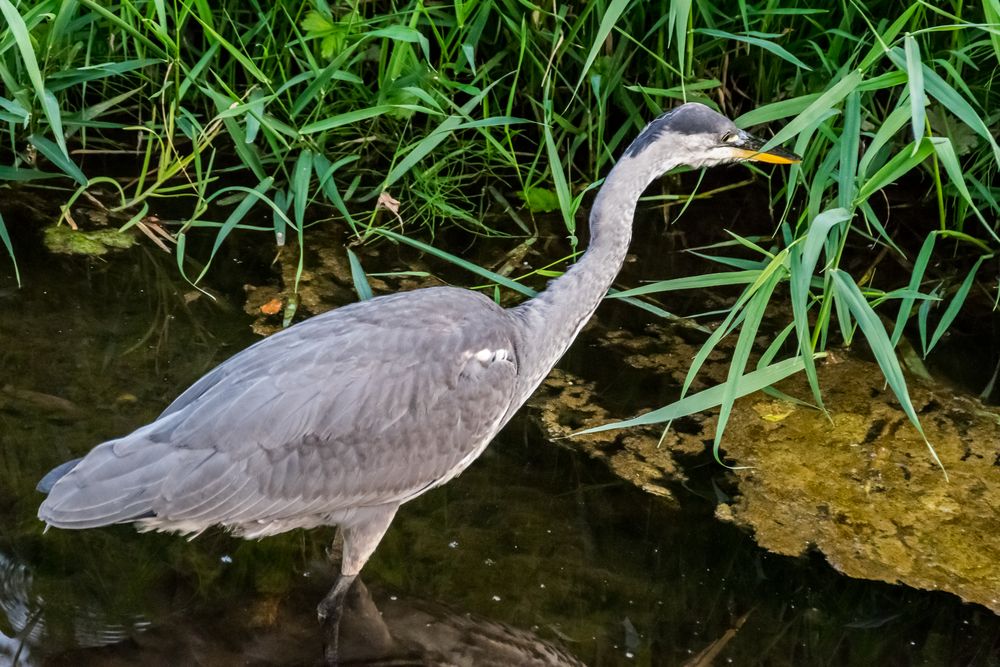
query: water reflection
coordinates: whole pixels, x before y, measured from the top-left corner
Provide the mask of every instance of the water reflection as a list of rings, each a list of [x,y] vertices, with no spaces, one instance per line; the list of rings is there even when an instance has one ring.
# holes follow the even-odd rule
[[[251,664],[282,665],[318,665],[322,656],[313,607],[299,595],[294,595],[295,606],[264,598],[252,601],[249,607],[221,609],[211,617],[177,615],[167,616],[152,625],[142,623],[128,629],[115,624],[86,626],[98,632],[92,635],[81,632],[76,643],[54,652],[43,630],[10,638],[7,659],[13,664],[115,665],[120,664],[164,665],[193,664],[217,666]],[[343,665],[432,665],[578,667],[583,664],[557,644],[539,639],[533,632],[449,608],[438,603],[379,593],[377,601],[361,581],[351,591],[343,620],[340,658]],[[94,647],[121,644],[98,651]],[[148,626],[150,632],[139,635]]]
[[[0,656],[11,664],[31,664],[31,646],[39,644],[44,635],[44,627],[37,623],[40,603],[30,598],[31,577],[25,564],[15,562],[0,552],[0,610],[6,618],[1,628],[9,628],[9,635],[0,629]]]
[[[36,662],[33,658],[39,647],[65,646],[91,648],[117,644],[150,626],[150,622],[138,615],[125,623],[109,618],[104,608],[94,600],[82,606],[62,610],[58,601],[49,605],[45,598],[35,591],[31,570],[27,564],[16,561],[7,554],[0,553],[0,612],[4,617],[0,626],[0,655],[13,665],[30,665]],[[62,623],[52,620],[61,617]]]
[[[745,534],[713,520],[714,484],[725,485],[724,472],[708,461],[689,460],[690,489],[677,489],[682,512],[617,481],[602,468],[543,441],[529,415],[514,421],[481,460],[455,481],[405,506],[364,572],[371,596],[359,590],[353,612],[345,620],[345,649],[369,664],[527,664],[530,656],[549,664],[648,665],[721,664],[757,665],[996,664],[1000,625],[990,613],[943,595],[844,579],[818,559],[789,560],[762,553]],[[334,532],[320,529],[246,543],[212,531],[191,542],[169,535],[139,535],[127,526],[83,532],[43,531],[34,515],[40,498],[33,485],[52,466],[148,421],[204,371],[254,340],[238,310],[246,273],[221,274],[217,283],[226,311],[178,281],[168,259],[138,254],[123,262],[96,263],[73,259],[31,261],[30,252],[22,256],[27,288],[10,295],[11,276],[0,277],[5,308],[0,309],[0,566],[0,663],[31,665],[301,665],[318,661],[322,643],[314,609],[334,577],[326,554]],[[598,367],[608,357],[583,339],[569,365]],[[224,255],[218,263],[245,269]]]

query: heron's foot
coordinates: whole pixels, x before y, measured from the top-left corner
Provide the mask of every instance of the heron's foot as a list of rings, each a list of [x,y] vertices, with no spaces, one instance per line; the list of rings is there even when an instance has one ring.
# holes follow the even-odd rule
[[[356,575],[345,575],[341,574],[333,586],[317,607],[318,619],[323,626],[324,634],[324,657],[326,664],[330,667],[337,667],[339,660],[339,627],[344,608],[345,598],[355,580]]]

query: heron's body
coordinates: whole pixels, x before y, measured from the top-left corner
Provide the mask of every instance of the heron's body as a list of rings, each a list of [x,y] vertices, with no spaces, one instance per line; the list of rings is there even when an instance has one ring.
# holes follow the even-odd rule
[[[637,199],[652,180],[671,167],[767,157],[790,161],[778,153],[752,153],[752,138],[706,107],[690,104],[660,117],[643,131],[608,176],[591,209],[591,245],[579,262],[537,297],[507,311],[480,294],[456,288],[431,288],[376,298],[316,316],[249,347],[203,377],[177,399],[155,421],[122,438],[101,444],[80,461],[58,467],[41,484],[52,489],[38,512],[43,522],[65,528],[84,528],[134,521],[140,528],[195,533],[217,524],[245,537],[260,537],[292,529],[338,524],[345,542],[341,581],[330,596],[337,602],[377,545],[400,505],[459,474],[475,459],[550,371],[597,308],[625,259]]]
[[[120,439],[101,444],[55,486],[65,500],[45,518],[64,527],[85,528],[131,520],[146,529],[198,532],[217,523],[244,537],[260,537],[300,527],[351,523],[359,508],[397,506],[464,468],[497,431],[512,402],[517,377],[510,315],[480,294],[453,288],[431,288],[408,294],[391,295],[330,311],[261,341],[223,363],[178,397],[157,420]]]
[[[507,311],[481,294],[458,288],[438,287],[384,296],[329,311],[254,344],[208,373],[170,404],[157,420],[122,438],[101,444],[60,479],[42,508],[42,519],[64,528],[88,528],[133,520],[140,529],[196,533],[218,524],[241,536],[251,538],[322,525],[350,526],[379,508],[391,517],[398,505],[456,476],[475,459],[532,392],[567,345],[535,349],[531,329],[548,327],[543,300]],[[563,336],[568,343],[597,303],[578,303],[580,312],[572,331]],[[551,359],[544,372],[521,373],[523,364],[535,365],[539,352]]]

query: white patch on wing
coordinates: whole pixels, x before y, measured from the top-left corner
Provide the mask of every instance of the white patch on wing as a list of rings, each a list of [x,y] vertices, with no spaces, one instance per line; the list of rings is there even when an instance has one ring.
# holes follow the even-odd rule
[[[472,355],[477,360],[483,363],[489,363],[508,360],[512,358],[512,354],[509,350],[501,348],[502,349],[492,350],[487,347],[476,352]]]

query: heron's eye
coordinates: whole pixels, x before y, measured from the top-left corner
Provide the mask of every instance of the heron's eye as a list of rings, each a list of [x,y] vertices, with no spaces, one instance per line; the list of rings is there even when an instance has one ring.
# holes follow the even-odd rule
[[[730,131],[726,131],[721,137],[721,143],[732,143],[736,142],[739,138],[738,133]]]

